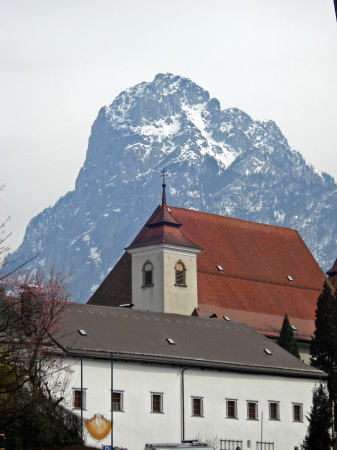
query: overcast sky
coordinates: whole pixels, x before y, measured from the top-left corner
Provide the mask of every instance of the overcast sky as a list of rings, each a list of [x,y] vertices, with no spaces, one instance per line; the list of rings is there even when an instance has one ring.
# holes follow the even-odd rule
[[[333,0],[37,0],[0,0],[0,115],[0,183],[7,183],[6,190],[1,193],[0,220],[12,215],[6,231],[14,233],[8,242],[13,250],[20,244],[29,220],[74,187],[76,177],[84,161],[91,126],[102,106],[111,104],[114,98],[124,89],[144,81],[151,81],[158,72],[168,72],[190,78],[219,100],[222,108],[238,107],[254,118],[275,120],[291,146],[301,152],[308,162],[337,178],[336,144],[337,140],[337,29]]]

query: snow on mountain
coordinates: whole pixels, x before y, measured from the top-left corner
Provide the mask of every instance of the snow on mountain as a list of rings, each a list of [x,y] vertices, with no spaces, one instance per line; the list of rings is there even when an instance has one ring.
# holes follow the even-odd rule
[[[93,124],[85,162],[78,175],[74,192],[69,192],[52,207],[46,209],[30,221],[23,242],[13,256],[25,254],[27,259],[40,252],[39,256],[28,266],[32,269],[38,265],[49,269],[54,261],[57,269],[72,274],[71,285],[74,299],[85,302],[96,289],[152,212],[158,203],[161,182],[158,176],[163,165],[169,171],[167,201],[172,205],[287,227],[295,227],[295,219],[299,232],[320,265],[325,270],[331,267],[337,255],[337,244],[334,239],[337,235],[337,186],[331,176],[317,170],[306,162],[300,154],[290,148],[286,139],[274,122],[254,120],[236,107],[221,111],[219,101],[189,79],[169,74],[158,74],[152,82],[145,82],[121,92],[110,106],[102,108]]]

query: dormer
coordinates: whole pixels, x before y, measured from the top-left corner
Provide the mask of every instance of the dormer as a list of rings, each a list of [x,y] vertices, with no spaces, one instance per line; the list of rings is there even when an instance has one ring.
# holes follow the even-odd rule
[[[132,255],[132,301],[136,309],[191,315],[194,309],[198,306],[197,289],[197,255],[202,249],[184,236],[181,229],[182,224],[174,218],[166,204],[165,185],[164,181],[163,186],[163,199],[162,204],[158,206],[143,228],[126,251]]]

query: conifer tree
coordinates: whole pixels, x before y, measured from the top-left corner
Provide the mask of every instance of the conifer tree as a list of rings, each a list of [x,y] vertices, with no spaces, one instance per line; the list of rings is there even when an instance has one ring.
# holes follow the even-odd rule
[[[335,393],[332,382],[333,371],[337,366],[337,291],[333,294],[330,286],[326,280],[323,286],[323,292],[319,295],[317,303],[314,338],[313,338],[310,346],[311,364],[315,367],[326,372],[329,376],[328,383],[330,406],[332,409],[332,402],[335,398]]]
[[[284,318],[283,323],[280,334],[280,337],[277,343],[281,347],[299,359],[300,359],[299,348],[298,344],[294,336],[293,330],[291,327],[287,313]]]
[[[334,441],[331,435],[330,431],[332,424],[332,420],[330,410],[329,399],[321,382],[320,385],[315,388],[313,392],[313,402],[310,414],[307,418],[309,422],[307,433],[301,446],[302,450],[330,450]]]

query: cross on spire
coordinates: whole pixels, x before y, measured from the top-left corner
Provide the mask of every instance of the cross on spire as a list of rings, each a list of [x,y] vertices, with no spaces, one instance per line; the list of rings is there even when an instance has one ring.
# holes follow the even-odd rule
[[[163,166],[163,169],[161,171],[161,177],[163,177],[163,181],[162,188],[163,186],[162,200],[162,204],[166,204],[166,197],[165,186],[166,188],[165,180],[165,176],[167,173],[166,169]]]

